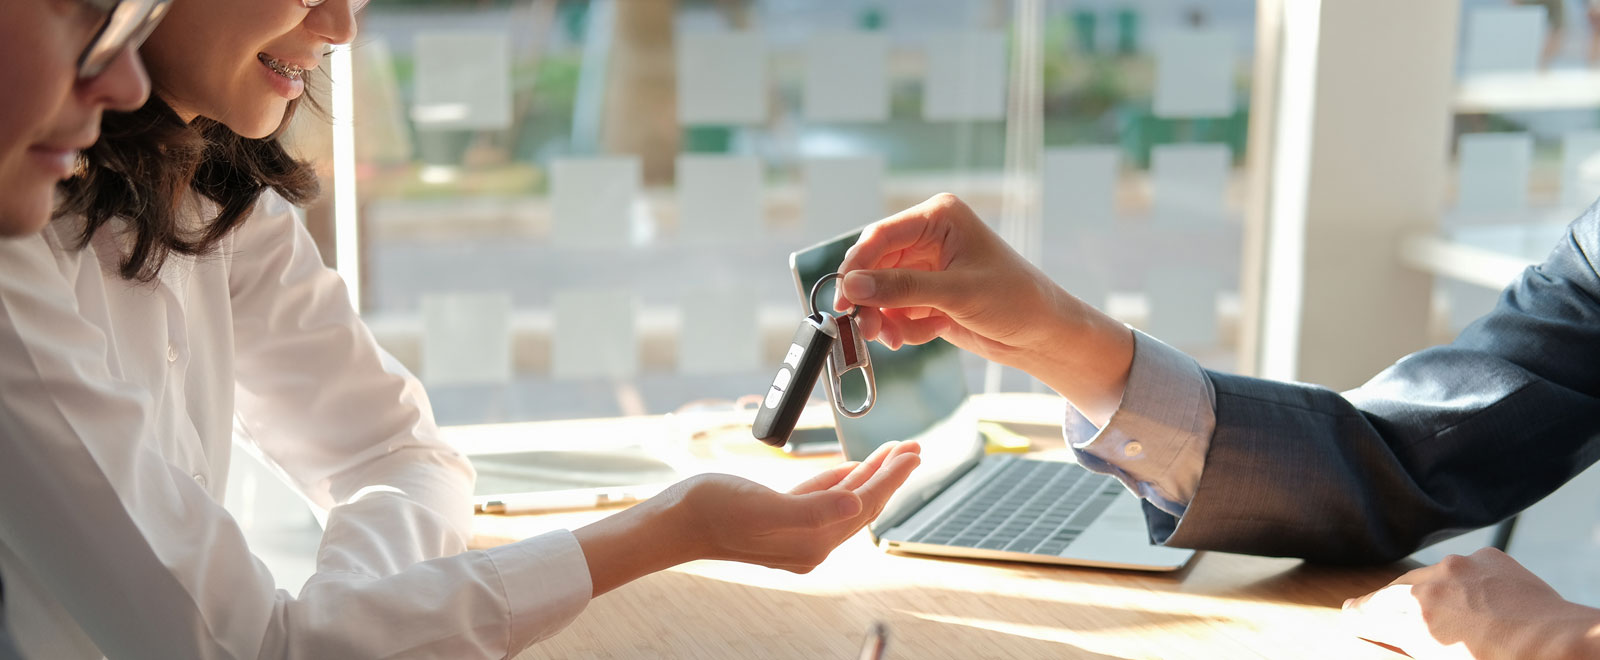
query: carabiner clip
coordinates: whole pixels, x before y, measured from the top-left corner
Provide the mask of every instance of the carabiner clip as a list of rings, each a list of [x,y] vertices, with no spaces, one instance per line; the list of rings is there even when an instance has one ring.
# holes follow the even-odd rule
[[[861,338],[855,323],[856,309],[842,315],[824,315],[832,325],[836,338],[827,360],[827,367],[830,378],[828,390],[831,402],[839,413],[848,418],[860,418],[871,410],[875,403],[875,378],[869,350],[865,340]],[[866,398],[859,407],[853,409],[845,406],[841,399],[843,395],[842,375],[860,369],[866,384]],[[837,273],[832,273],[823,277],[814,285],[808,302],[814,315],[820,312],[815,298],[825,282],[843,277]]]
[[[866,343],[858,335],[853,313],[835,319],[839,335],[827,362],[831,383],[830,394],[836,409],[844,416],[850,418],[859,418],[871,410],[875,403],[875,375]],[[854,370],[861,370],[866,386],[866,396],[859,408],[853,409],[846,407],[841,400],[843,396],[842,376]]]

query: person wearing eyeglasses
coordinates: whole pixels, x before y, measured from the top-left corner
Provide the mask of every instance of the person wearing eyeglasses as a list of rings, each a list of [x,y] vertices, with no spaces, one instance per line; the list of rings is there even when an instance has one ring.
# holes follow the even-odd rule
[[[97,139],[102,109],[129,110],[139,107],[148,94],[149,82],[131,46],[137,46],[159,20],[167,0],[6,0],[3,9],[6,19],[0,23],[0,55],[8,64],[0,72],[8,97],[0,107],[0,236],[16,236],[39,230],[48,219],[55,201],[55,183],[71,174],[79,154]]]
[[[0,84],[9,94],[0,107],[0,241],[33,234],[46,224],[55,201],[55,183],[71,174],[81,151],[97,140],[102,110],[128,110],[138,107],[148,95],[149,81],[134,51],[159,19],[168,1],[64,0],[9,0],[2,6],[6,19],[0,22],[0,59],[12,64],[0,70]],[[21,657],[10,640],[3,575],[0,575],[0,660],[14,660]]]
[[[378,346],[350,304],[342,280],[325,267],[292,207],[316,194],[313,175],[277,142],[328,46],[352,40],[359,0],[194,0],[174,3],[140,50],[155,92],[135,111],[106,115],[101,136],[61,188],[56,218],[34,236],[0,242],[0,490],[0,553],[9,628],[25,658],[505,658],[564,628],[591,599],[650,572],[700,558],[741,561],[806,573],[874,517],[919,461],[916,443],[887,446],[862,463],[839,465],[783,494],[729,475],[699,475],[597,523],[483,551],[469,551],[471,464],[441,440],[421,384]],[[280,590],[221,504],[234,434],[284,475],[317,510],[324,527],[315,573],[297,595]]]

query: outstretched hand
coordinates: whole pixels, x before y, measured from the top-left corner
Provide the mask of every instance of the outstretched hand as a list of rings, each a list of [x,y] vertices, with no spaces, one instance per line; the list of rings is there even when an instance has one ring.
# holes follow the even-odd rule
[[[913,442],[886,443],[863,462],[842,464],[819,474],[784,494],[731,475],[704,475],[683,482],[681,508],[690,514],[688,530],[698,546],[697,556],[753,563],[805,574],[822,562],[834,548],[877,517],[890,497],[920,462],[920,446]]]
[[[694,559],[719,559],[741,561],[802,573],[809,572],[825,559],[835,547],[875,518],[921,460],[916,442],[887,443],[861,463],[844,463],[820,474],[784,494],[747,480],[727,474],[704,474],[679,482],[651,499],[573,531],[588,565],[592,596],[598,596],[642,576]]]

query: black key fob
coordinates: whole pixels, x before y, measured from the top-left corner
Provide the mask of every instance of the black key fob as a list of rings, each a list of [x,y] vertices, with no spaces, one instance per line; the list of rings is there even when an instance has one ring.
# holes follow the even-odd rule
[[[803,319],[768,392],[762,402],[752,427],[754,437],[774,447],[784,447],[793,431],[829,355],[837,332],[834,318],[822,313],[815,313]]]

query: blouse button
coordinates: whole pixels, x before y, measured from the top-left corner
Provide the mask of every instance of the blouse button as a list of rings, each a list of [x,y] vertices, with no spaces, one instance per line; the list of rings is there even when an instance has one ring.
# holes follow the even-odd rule
[[[1142,453],[1142,445],[1136,441],[1131,441],[1126,444],[1123,451],[1126,457],[1134,457]]]
[[[178,349],[173,345],[169,345],[167,353],[167,358],[169,363],[173,363],[177,361],[178,357]]]
[[[206,478],[203,474],[197,473],[193,475],[195,482],[203,488],[207,487],[208,482]]]

